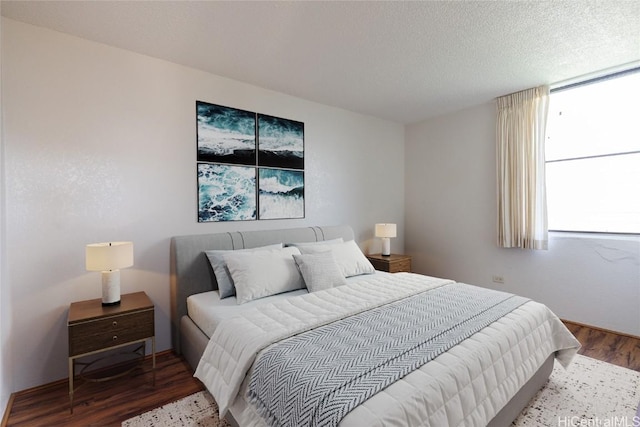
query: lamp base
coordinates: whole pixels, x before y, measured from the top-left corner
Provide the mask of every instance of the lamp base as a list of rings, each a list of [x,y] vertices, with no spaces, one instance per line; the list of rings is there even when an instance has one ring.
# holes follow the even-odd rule
[[[390,238],[386,237],[383,237],[382,240],[382,253],[380,253],[384,256],[389,256],[391,255],[390,248]]]
[[[103,301],[101,305],[104,306],[115,306],[120,305],[121,301],[119,299],[118,301],[112,302],[105,302]]]
[[[110,271],[102,271],[102,305],[105,306],[116,305],[120,304],[120,270],[112,270]]]

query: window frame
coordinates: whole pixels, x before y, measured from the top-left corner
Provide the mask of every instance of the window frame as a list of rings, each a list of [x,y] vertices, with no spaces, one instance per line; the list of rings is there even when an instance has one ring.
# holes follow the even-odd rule
[[[636,64],[634,66],[616,71],[609,71],[594,77],[572,79],[572,81],[565,83],[558,83],[550,88],[550,103],[552,94],[583,86],[599,83],[633,74],[640,74],[640,65]],[[630,231],[629,232],[581,230],[559,229],[555,229],[549,228],[548,231],[558,235],[566,234],[575,235],[602,236],[606,235],[615,236],[621,236],[640,237],[640,232]],[[602,154],[550,160],[546,160],[546,146],[545,149],[545,170],[547,164],[578,160],[640,154],[640,149],[624,152],[619,152],[607,154]]]

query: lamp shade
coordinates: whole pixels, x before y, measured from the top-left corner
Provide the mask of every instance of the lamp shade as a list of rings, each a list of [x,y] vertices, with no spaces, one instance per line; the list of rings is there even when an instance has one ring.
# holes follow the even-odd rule
[[[133,258],[133,242],[108,242],[106,243],[95,243],[86,245],[86,270],[91,271],[109,271],[132,266],[134,261]]]
[[[375,224],[375,236],[385,238],[392,238],[396,237],[396,224],[386,223]]]

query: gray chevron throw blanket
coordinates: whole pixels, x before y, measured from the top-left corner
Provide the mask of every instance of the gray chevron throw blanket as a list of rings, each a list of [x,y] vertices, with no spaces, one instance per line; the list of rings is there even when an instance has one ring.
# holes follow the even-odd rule
[[[346,318],[284,340],[266,349],[255,363],[249,386],[248,395],[269,426],[336,426],[347,413],[373,395],[525,303],[528,299],[506,293],[458,283],[446,285]]]

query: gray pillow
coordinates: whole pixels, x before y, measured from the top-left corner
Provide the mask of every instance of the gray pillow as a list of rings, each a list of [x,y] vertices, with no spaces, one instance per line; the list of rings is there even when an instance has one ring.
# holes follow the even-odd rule
[[[375,273],[375,269],[368,259],[364,255],[356,243],[352,240],[346,242],[322,245],[317,245],[299,246],[301,254],[309,254],[313,253],[324,252],[329,248],[332,252],[336,263],[345,278],[358,275]]]
[[[231,250],[213,250],[205,251],[205,253],[208,258],[214,272],[218,286],[219,295],[221,299],[236,295],[236,290],[233,281],[226,264],[224,257],[225,254],[236,252],[249,252],[265,250],[280,249],[284,246],[281,243],[261,247],[245,249]]]
[[[236,290],[236,304],[242,304],[260,298],[304,288],[305,284],[292,256],[300,253],[299,249],[294,247],[285,248],[247,253],[228,253],[223,256],[225,260]]]
[[[327,251],[307,254],[298,255],[294,254],[293,257],[301,273],[307,288],[310,293],[343,285],[347,283],[330,250]]]

